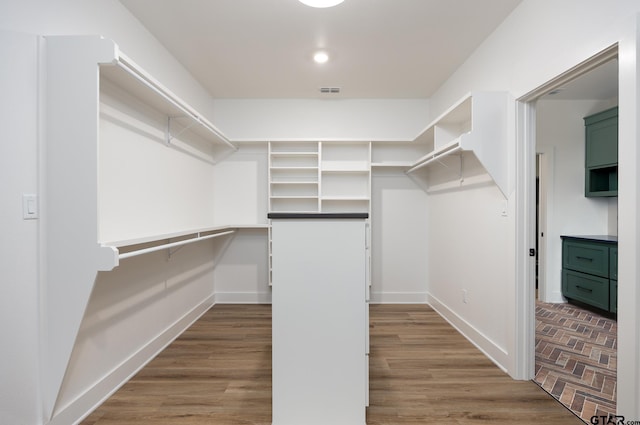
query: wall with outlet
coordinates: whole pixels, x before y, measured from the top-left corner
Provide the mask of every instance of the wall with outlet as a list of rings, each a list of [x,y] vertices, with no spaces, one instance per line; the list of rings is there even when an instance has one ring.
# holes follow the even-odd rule
[[[507,263],[509,256],[509,228],[512,224],[511,204],[504,197],[496,185],[489,179],[483,177],[484,172],[481,166],[465,159],[466,172],[475,178],[465,178],[462,185],[429,193],[428,230],[428,261],[429,303],[467,336],[498,364],[506,364],[507,333],[503,324],[509,319],[505,308],[487,308],[487,306],[501,306],[509,303],[508,294],[495,283],[509,278]]]
[[[0,89],[3,99],[0,103],[0,114],[7,143],[0,143],[0,182],[0,197],[2,204],[0,211],[0,224],[3,236],[0,240],[0,275],[2,279],[0,286],[0,338],[3,342],[2,357],[0,364],[0,423],[13,424],[36,424],[39,419],[38,387],[39,383],[38,350],[39,307],[38,258],[39,221],[32,212],[37,212],[37,203],[29,205],[38,189],[38,172],[36,160],[38,153],[38,128],[36,124],[38,113],[37,75],[38,47],[37,37],[0,31],[0,56],[11,59],[0,68]]]

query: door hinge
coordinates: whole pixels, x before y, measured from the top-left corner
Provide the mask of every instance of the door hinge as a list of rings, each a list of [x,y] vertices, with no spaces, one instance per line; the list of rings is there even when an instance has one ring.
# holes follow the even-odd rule
[[[536,254],[536,250],[534,248],[530,248],[532,249],[529,249],[529,256],[534,257]]]

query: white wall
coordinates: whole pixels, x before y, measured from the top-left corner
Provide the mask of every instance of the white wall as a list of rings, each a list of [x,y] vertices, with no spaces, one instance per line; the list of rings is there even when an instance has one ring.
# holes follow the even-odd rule
[[[267,224],[268,196],[268,164],[266,143],[241,143],[237,151],[214,167],[214,190],[216,201],[214,213],[215,222],[238,225],[249,224]],[[234,236],[233,241],[217,264],[215,271],[215,286],[216,302],[225,303],[271,303],[271,291],[268,274],[268,229],[239,229]]]
[[[439,312],[466,335],[480,348],[502,367],[506,369],[508,348],[508,334],[504,325],[508,318],[507,310],[498,306],[506,306],[509,301],[507,294],[497,283],[508,281],[509,235],[511,216],[503,213],[506,207],[504,197],[496,185],[489,179],[478,161],[471,155],[465,155],[462,181],[456,173],[446,175],[444,168],[436,186],[444,188],[429,192],[428,233],[429,302]],[[431,178],[435,181],[436,177],[432,172]],[[456,183],[447,185],[447,181]]]
[[[635,261],[638,257],[637,203],[638,180],[637,171],[638,152],[636,148],[638,97],[637,65],[638,45],[637,19],[640,4],[633,0],[610,2],[595,0],[568,0],[560,2],[549,0],[525,0],[514,11],[468,59],[430,99],[432,116],[436,116],[470,90],[508,90],[517,99],[616,43],[620,43],[620,107],[627,119],[620,119],[619,152],[620,156],[619,219],[619,249],[626,257],[619,260],[619,278],[630,283],[619,286],[619,296],[627,310],[618,314],[620,339],[619,356],[618,405],[620,413],[632,417],[640,417],[637,401],[640,397],[639,339],[638,318],[639,293],[636,289],[640,273]],[[513,357],[518,353],[518,333],[527,328],[518,312],[524,310],[525,291],[522,267],[528,263],[523,247],[534,243],[521,243],[526,213],[526,204],[516,191],[509,200],[513,206],[518,200],[518,216],[509,219],[507,237],[492,245],[493,257],[502,258],[504,266],[493,271],[494,278],[489,280],[493,292],[501,292],[507,295],[505,307],[510,311],[507,320],[501,325],[502,331],[493,330],[492,312],[496,303],[476,304],[473,327],[480,334],[506,332],[506,353],[509,363],[504,365],[514,376],[519,366]],[[492,200],[490,194],[484,193],[470,199],[466,208],[473,210]],[[443,218],[442,226],[450,225],[461,240],[472,242],[472,235],[462,236],[465,229],[456,229],[453,218]],[[512,163],[520,182],[526,169],[522,159]],[[439,267],[450,269],[457,267],[455,256],[444,260]],[[473,257],[464,265],[470,269],[481,270],[483,265]],[[432,240],[433,247],[444,244],[453,234]],[[524,146],[518,146],[514,135],[512,145],[517,152]],[[438,283],[430,281],[430,290],[437,291]],[[455,313],[460,314],[460,308],[449,306]],[[510,267],[514,271],[505,273]]]
[[[215,203],[213,213],[215,224],[268,224],[267,214],[268,206],[268,184],[267,180],[268,170],[267,143],[241,143],[238,150],[220,162],[215,165],[213,177],[213,191],[215,195]]]
[[[98,183],[98,209],[99,225],[98,240],[103,242],[128,240],[207,227],[215,224],[214,213],[214,167],[210,163],[165,145],[166,117],[148,108],[143,108],[135,98],[103,84],[101,88]]]
[[[427,194],[403,173],[374,170],[372,177],[372,210],[371,214],[372,238],[372,254],[371,303],[427,303],[427,264],[424,260],[427,256],[427,217],[428,205]]]
[[[215,269],[215,299],[217,303],[271,303],[271,289],[269,285],[268,250],[268,243],[267,228],[264,229],[240,229],[235,235],[232,243],[225,252]]]
[[[0,227],[3,236],[0,240],[0,337],[2,343],[2,361],[0,365],[0,423],[13,424],[21,423],[34,424],[39,420],[39,347],[38,340],[39,312],[38,270],[39,264],[37,247],[38,237],[38,220],[22,220],[22,194],[38,192],[37,145],[38,130],[36,118],[38,114],[37,93],[37,37],[0,31],[0,55],[5,58],[12,58],[0,67],[0,122],[5,132],[5,139],[0,145],[0,197],[2,204],[0,211]]]
[[[348,141],[352,140],[373,141],[411,141],[424,129],[427,122],[429,101],[424,99],[247,99],[216,99],[214,103],[215,109],[215,124],[233,141],[285,141],[289,140],[332,141]]]
[[[543,169],[548,170],[542,178],[546,183],[546,209],[542,213],[546,215],[547,224],[544,237],[545,245],[545,284],[541,291],[541,300],[548,302],[563,302],[561,291],[561,270],[562,266],[561,235],[590,235],[609,234],[610,214],[618,214],[611,206],[613,202],[608,198],[588,198],[584,196],[584,172],[585,148],[584,117],[614,106],[610,102],[584,101],[542,100],[536,104],[536,151],[542,153]]]

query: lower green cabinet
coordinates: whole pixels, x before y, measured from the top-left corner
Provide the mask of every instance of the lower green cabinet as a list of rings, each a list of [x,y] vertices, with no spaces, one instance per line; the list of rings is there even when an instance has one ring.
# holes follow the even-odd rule
[[[571,300],[576,300],[613,313],[617,313],[617,237],[607,236],[562,236],[563,243],[562,248],[562,295]]]
[[[613,313],[617,313],[617,280],[611,280],[610,283],[609,307],[609,311]]]
[[[580,301],[594,306],[601,309],[606,310],[610,310],[610,284],[609,279],[570,270],[563,270],[563,295],[568,298]]]

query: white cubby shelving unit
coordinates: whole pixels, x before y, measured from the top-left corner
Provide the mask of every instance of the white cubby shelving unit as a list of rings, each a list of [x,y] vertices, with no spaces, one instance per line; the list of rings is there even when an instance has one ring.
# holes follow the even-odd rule
[[[472,152],[506,198],[511,192],[512,181],[508,168],[509,147],[507,134],[508,130],[509,97],[507,92],[471,92],[438,117],[421,132],[415,141],[419,145],[425,146],[430,150],[409,166],[407,173],[421,182],[423,186],[429,187],[429,178],[427,170],[431,167],[443,166],[457,169],[461,179],[464,171],[464,153]]]
[[[319,172],[319,143],[315,142],[285,143],[275,143],[271,142],[268,147],[269,157],[269,212],[318,212],[320,208],[319,201],[320,177]]]
[[[320,173],[320,212],[370,212],[371,175],[371,142],[321,142]]]
[[[42,300],[45,329],[43,333],[43,404],[47,418],[52,416],[87,304],[99,271],[109,271],[118,266],[120,259],[220,236],[230,235],[237,226],[227,225],[182,231],[169,228],[161,234],[138,235],[127,241],[101,241],[99,214],[99,170],[101,119],[106,114],[111,119],[138,120],[142,127],[133,129],[131,133],[141,132],[162,142],[212,164],[237,149],[207,119],[161,84],[122,53],[113,41],[97,36],[53,36],[43,38],[46,82],[44,89],[44,127],[42,197],[43,213],[41,219],[42,233],[43,277],[46,287]],[[110,94],[117,94],[120,102],[124,99],[124,109],[113,108],[108,98]]]
[[[269,161],[269,212],[307,213],[344,212],[370,212],[371,164],[371,142],[270,142],[268,151]]]

